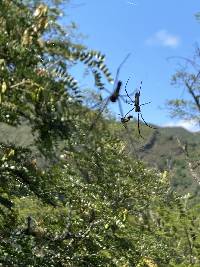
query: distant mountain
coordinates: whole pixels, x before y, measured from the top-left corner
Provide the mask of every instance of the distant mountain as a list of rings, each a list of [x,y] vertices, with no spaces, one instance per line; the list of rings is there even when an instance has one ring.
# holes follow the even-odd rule
[[[177,191],[182,193],[191,192],[198,192],[200,188],[196,182],[192,177],[188,168],[187,159],[177,140],[178,138],[183,145],[187,145],[190,161],[196,163],[200,158],[200,133],[192,133],[181,127],[159,127],[155,130],[148,127],[143,124],[140,125],[140,131],[143,138],[140,137],[138,133],[137,123],[135,122],[128,123],[126,129],[121,123],[111,120],[108,123],[111,133],[125,142],[126,149],[129,154],[135,158],[142,160],[147,163],[149,167],[157,168],[162,171],[166,170],[171,173],[172,181],[171,180],[172,185]],[[37,151],[33,145],[34,136],[31,134],[31,130],[29,126],[25,124],[17,128],[6,125],[7,124],[0,123],[0,138],[1,142],[11,142],[25,147],[30,146],[37,155]],[[196,172],[200,174],[197,167]],[[44,161],[40,159],[43,165]]]
[[[113,122],[111,128],[114,134],[115,134],[126,142],[127,146],[127,152],[146,162],[150,167],[157,168],[162,171],[166,170],[170,173],[172,178],[171,183],[174,189],[182,194],[188,192],[200,192],[200,187],[196,181],[194,180],[188,167],[188,159],[180,145],[179,142],[181,142],[182,146],[187,146],[189,155],[189,161],[195,165],[199,160],[200,163],[200,133],[192,133],[181,127],[158,127],[154,130],[142,124],[140,126],[140,131],[143,138],[139,137],[137,123],[135,122],[127,124],[128,130],[119,123]],[[196,168],[195,171],[200,178],[200,169]]]

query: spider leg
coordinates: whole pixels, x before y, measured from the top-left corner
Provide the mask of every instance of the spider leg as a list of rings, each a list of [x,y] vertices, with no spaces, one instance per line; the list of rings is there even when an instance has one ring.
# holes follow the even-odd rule
[[[135,101],[133,102],[127,102],[127,99],[125,103],[129,105],[133,106],[133,103],[135,103]]]
[[[122,100],[123,102],[127,104],[127,100],[125,99],[126,95],[119,95],[119,96]]]
[[[142,86],[142,80],[140,83],[139,92],[141,90]]]
[[[119,66],[117,70],[115,79],[113,88],[114,88],[115,91],[116,84],[118,80],[119,73],[122,66],[128,58],[129,57],[131,53],[128,53],[126,57],[124,59]]]
[[[132,105],[136,102],[132,100],[131,102],[128,102],[127,98],[126,100],[127,95],[119,95],[119,99],[120,97],[125,104],[126,104]]]
[[[92,106],[88,108],[90,109],[88,110],[92,110],[96,108],[101,105],[103,105],[101,104],[105,102],[110,98],[108,97],[105,98],[101,100]],[[99,112],[101,109],[102,108],[99,108]]]
[[[104,90],[108,93],[109,93],[110,96],[111,94],[111,93],[108,89],[104,87],[103,90]]]
[[[154,127],[153,127],[148,124],[147,123],[144,119],[141,112],[140,113],[141,117],[146,126],[147,126],[153,129],[158,129]]]
[[[121,118],[125,117],[123,116],[123,112],[122,105],[120,99],[118,99],[118,104],[121,117]]]
[[[147,104],[150,104],[152,102],[147,102],[139,105],[142,106]]]
[[[108,97],[105,103],[101,108],[99,111],[99,112],[96,117],[95,120],[94,120],[89,128],[89,131],[91,131],[95,126],[97,122],[101,115],[101,114],[104,110],[108,104],[110,99]]]
[[[129,113],[135,109],[135,107],[133,108],[126,113],[124,117],[126,117]]]
[[[138,118],[137,123],[139,136],[143,139],[145,138],[141,135],[140,128],[140,116],[139,118],[140,113],[138,111]]]
[[[134,96],[135,95],[134,91],[133,93],[130,94],[129,92],[129,96]],[[127,94],[123,95],[119,95],[122,97],[127,97]]]
[[[132,103],[136,102],[134,101],[133,101],[128,93],[126,88],[127,88],[128,83],[130,79],[130,77],[129,77],[125,85],[125,90],[126,94]]]

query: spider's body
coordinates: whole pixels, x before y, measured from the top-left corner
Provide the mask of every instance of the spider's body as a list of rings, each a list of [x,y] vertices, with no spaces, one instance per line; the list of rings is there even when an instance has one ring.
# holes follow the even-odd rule
[[[133,117],[131,114],[130,116],[121,118],[121,122],[124,124],[130,121],[131,117],[132,119]]]
[[[140,91],[139,91],[135,93],[135,99],[134,104],[135,108],[135,112],[141,112],[140,103]]]
[[[125,87],[125,91],[127,96],[130,100],[130,105],[135,106],[132,109],[127,112],[125,116],[121,118],[121,122],[124,123],[129,122],[132,117],[131,115],[127,116],[131,111],[135,111],[138,114],[137,119],[138,130],[139,136],[143,138],[140,132],[140,116],[141,118],[145,124],[147,126],[151,128],[156,129],[148,124],[147,123],[144,119],[141,112],[141,106],[145,105],[150,103],[150,102],[142,104],[140,104],[140,93],[142,82],[141,83],[140,87],[138,91],[137,90],[135,94],[135,98],[133,101],[132,99],[128,93],[126,89],[129,79],[127,80]]]
[[[112,93],[108,90],[105,88],[103,88],[105,91],[109,93],[109,96],[108,96],[99,103],[93,107],[93,108],[100,104],[101,105],[99,109],[99,111],[95,119],[91,125],[89,129],[90,130],[92,130],[96,124],[96,123],[101,115],[101,114],[109,103],[109,102],[116,103],[116,102],[118,103],[120,112],[122,117],[123,117],[122,104],[121,106],[120,97],[124,102],[123,97],[124,96],[120,94],[120,91],[122,87],[122,81],[120,80],[118,80],[119,73],[122,66],[128,58],[131,55],[129,54],[128,54],[119,66],[117,70],[116,76],[115,79],[113,88],[113,92]]]
[[[122,81],[118,81],[117,84],[116,88],[112,94],[109,98],[112,103],[113,101],[113,103],[117,101],[119,97],[121,88],[122,86]]]

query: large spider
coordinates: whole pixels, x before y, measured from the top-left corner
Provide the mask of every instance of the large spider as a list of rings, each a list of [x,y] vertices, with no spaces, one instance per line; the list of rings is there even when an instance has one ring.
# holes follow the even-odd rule
[[[134,100],[131,98],[127,91],[127,86],[130,79],[129,77],[125,85],[125,90],[126,94],[130,101],[131,102],[126,102],[129,104],[135,107],[133,107],[133,108],[128,111],[125,115],[126,116],[121,117],[121,121],[125,126],[125,123],[129,122],[133,117],[134,116],[130,115],[128,116],[129,113],[134,110],[138,115],[137,118],[137,125],[139,136],[143,138],[140,131],[140,116],[141,118],[145,124],[147,126],[153,129],[157,129],[151,126],[145,121],[141,112],[141,106],[151,103],[152,102],[148,102],[146,103],[140,104],[140,93],[142,85],[142,80],[140,84],[139,90],[136,90],[134,97]]]
[[[122,117],[123,117],[123,113],[122,106],[120,99],[121,98],[125,103],[126,101],[125,99],[126,95],[121,95],[120,93],[122,86],[122,81],[118,79],[121,67],[123,65],[130,55],[130,52],[121,63],[118,68],[117,70],[112,92],[105,88],[103,88],[105,91],[109,93],[109,95],[105,98],[99,103],[98,103],[94,106],[91,108],[95,108],[100,105],[102,105],[101,106],[98,111],[99,111],[94,121],[91,125],[89,129],[92,130],[96,124],[97,121],[101,115],[101,114],[109,103],[110,102],[114,103],[118,102],[119,109],[121,116]]]

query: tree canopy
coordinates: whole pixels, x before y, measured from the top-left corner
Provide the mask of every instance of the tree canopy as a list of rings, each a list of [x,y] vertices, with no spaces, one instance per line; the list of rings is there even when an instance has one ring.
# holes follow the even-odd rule
[[[100,90],[104,87],[103,78],[112,81],[112,77],[105,63],[105,56],[98,51],[89,49],[77,42],[69,27],[65,29],[58,21],[60,12],[59,5],[63,1],[20,1],[2,0],[0,4],[0,19],[1,23],[0,34],[0,122],[4,125],[9,125],[12,132],[27,125],[30,130],[30,143],[26,145],[1,141],[0,149],[0,266],[142,266],[186,266],[199,262],[198,229],[198,206],[190,210],[187,198],[177,197],[171,189],[167,171],[162,173],[148,167],[143,163],[127,154],[125,142],[114,135],[108,124],[103,118],[99,119],[93,130],[89,131],[91,123],[97,115],[82,103],[82,93],[77,78],[70,73],[71,68],[77,64],[83,64],[93,78],[95,86]]]

